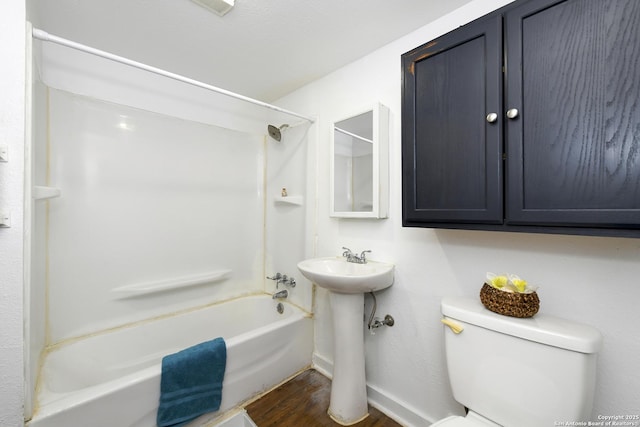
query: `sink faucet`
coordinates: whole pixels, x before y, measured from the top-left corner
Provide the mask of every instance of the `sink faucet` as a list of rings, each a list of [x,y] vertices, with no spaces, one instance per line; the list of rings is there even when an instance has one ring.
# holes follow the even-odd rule
[[[366,253],[370,253],[372,251],[370,250],[366,250],[361,252],[360,256],[354,254],[349,248],[343,247],[342,248],[344,251],[342,255],[342,256],[346,258],[348,262],[360,264],[364,264],[367,262],[366,259]]]
[[[288,292],[286,289],[277,292],[272,295],[272,299],[283,299],[288,297]]]

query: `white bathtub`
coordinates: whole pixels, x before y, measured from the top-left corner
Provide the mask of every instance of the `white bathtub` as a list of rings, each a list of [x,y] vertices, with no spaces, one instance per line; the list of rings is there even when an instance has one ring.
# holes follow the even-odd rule
[[[190,346],[220,336],[224,337],[227,345],[227,361],[221,406],[218,412],[200,417],[191,424],[198,427],[248,399],[270,388],[311,364],[312,344],[312,323],[309,315],[290,304],[284,303],[284,314],[279,314],[276,309],[277,302],[267,295],[244,297],[194,311],[96,335],[65,345],[48,353],[42,368],[37,410],[28,427],[154,427],[159,398],[160,362],[162,357]]]

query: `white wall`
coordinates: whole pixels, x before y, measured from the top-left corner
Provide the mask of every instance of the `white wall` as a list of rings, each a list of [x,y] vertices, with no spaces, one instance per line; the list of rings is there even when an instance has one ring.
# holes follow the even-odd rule
[[[23,335],[22,328],[23,306],[23,195],[25,96],[25,5],[23,0],[5,0],[0,3],[0,57],[3,65],[0,74],[0,144],[7,144],[9,148],[10,162],[0,164],[0,208],[10,211],[12,218],[12,227],[0,230],[0,425],[10,427],[22,425],[23,373]]]
[[[598,385],[593,415],[640,414],[640,366],[637,361],[640,347],[636,325],[640,324],[640,288],[637,284],[640,273],[640,240],[614,238],[403,228],[401,222],[401,54],[505,4],[508,0],[476,0],[451,14],[281,99],[278,104],[303,112],[317,114],[319,118],[316,155],[308,160],[310,172],[317,163],[317,228],[309,231],[309,240],[318,242],[306,256],[338,255],[343,245],[355,250],[372,249],[371,258],[396,263],[395,285],[378,294],[378,315],[392,314],[396,321],[395,327],[379,329],[374,336],[366,334],[367,370],[370,397],[410,425],[426,425],[449,414],[461,412],[461,408],[452,398],[446,373],[442,342],[443,337],[439,304],[443,295],[477,296],[487,271],[515,273],[540,286],[541,312],[593,325],[604,334],[605,344],[599,360]],[[380,101],[391,108],[390,166],[390,215],[388,220],[345,220],[329,218],[329,147],[331,122],[357,106]],[[318,288],[315,303],[316,361],[321,365],[332,359],[332,332],[327,294]]]

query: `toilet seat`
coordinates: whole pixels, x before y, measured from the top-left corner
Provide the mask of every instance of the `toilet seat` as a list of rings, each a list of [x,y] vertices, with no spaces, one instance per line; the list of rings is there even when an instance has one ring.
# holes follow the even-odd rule
[[[492,422],[481,416],[470,411],[466,416],[451,416],[435,422],[431,427],[500,427],[499,425]]]

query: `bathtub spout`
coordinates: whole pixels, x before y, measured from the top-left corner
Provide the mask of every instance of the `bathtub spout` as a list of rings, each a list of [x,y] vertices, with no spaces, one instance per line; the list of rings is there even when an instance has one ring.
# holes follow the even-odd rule
[[[272,299],[283,299],[288,297],[288,292],[286,289],[277,292],[272,295]]]

